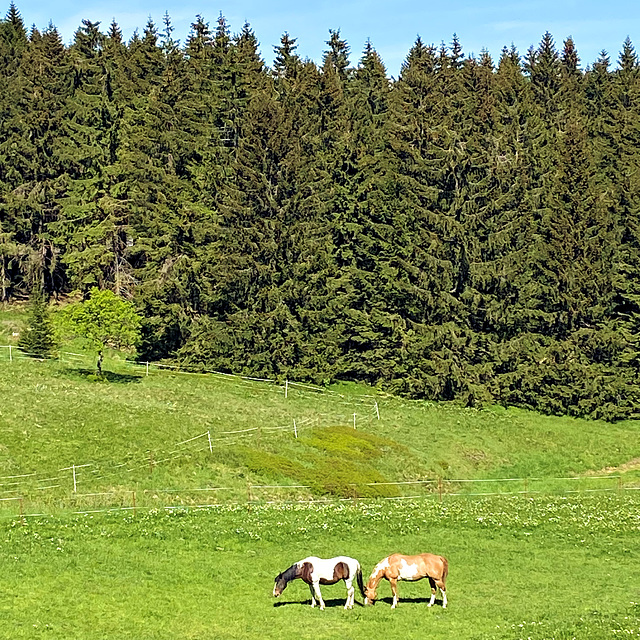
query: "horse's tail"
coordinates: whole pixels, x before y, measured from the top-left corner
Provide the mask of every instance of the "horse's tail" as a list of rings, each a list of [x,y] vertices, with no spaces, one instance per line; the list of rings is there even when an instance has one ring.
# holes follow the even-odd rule
[[[359,589],[361,594],[363,598],[366,598],[363,580],[362,570],[360,565],[358,564],[356,571],[356,577]]]
[[[444,583],[448,575],[448,561],[445,557],[441,556],[443,564],[442,580]]]

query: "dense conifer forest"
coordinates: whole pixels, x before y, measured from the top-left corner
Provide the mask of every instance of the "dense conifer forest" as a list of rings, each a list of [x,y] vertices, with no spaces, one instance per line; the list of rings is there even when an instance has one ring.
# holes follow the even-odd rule
[[[27,29],[13,3],[0,26],[0,302],[26,298],[35,287],[54,299],[99,286],[134,301],[145,321],[140,356],[241,373],[321,382],[337,378],[367,381],[413,397],[460,400],[471,405],[494,402],[611,420],[636,415],[640,351],[640,63],[629,38],[614,61],[604,52],[584,69],[571,38],[558,47],[549,33],[524,55],[506,46],[499,59],[465,56],[455,35],[450,45],[431,46],[418,39],[407,54],[398,79],[391,79],[373,45],[368,42],[356,63],[339,32],[331,31],[321,64],[298,57],[295,39],[284,33],[270,69],[259,54],[257,37],[247,23],[236,35],[221,15],[213,26],[197,15],[185,44],[175,41],[169,15],[160,26],[150,21],[126,43],[116,22],[107,27],[85,19],[67,47],[55,27]]]

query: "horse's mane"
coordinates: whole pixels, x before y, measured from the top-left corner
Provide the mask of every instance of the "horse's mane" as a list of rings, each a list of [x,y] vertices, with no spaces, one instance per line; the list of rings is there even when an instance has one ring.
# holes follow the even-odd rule
[[[278,577],[284,579],[286,583],[299,577],[299,568],[297,564],[294,564],[280,574]]]

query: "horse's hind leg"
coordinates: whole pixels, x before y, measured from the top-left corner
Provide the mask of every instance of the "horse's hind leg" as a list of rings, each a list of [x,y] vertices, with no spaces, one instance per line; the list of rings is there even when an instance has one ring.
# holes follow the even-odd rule
[[[445,584],[443,580],[436,580],[436,583],[441,592],[443,601],[442,607],[445,608],[447,607],[447,603],[446,588]]]
[[[431,597],[429,602],[428,605],[430,608],[434,604],[437,591],[436,584],[435,580],[429,576],[428,577],[431,589]]]
[[[310,583],[309,586],[311,594],[311,606],[313,609],[316,605],[316,603],[315,596],[313,587]]]

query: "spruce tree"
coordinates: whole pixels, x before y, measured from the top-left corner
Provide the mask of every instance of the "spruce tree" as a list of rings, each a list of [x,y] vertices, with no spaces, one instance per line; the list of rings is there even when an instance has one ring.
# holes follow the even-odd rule
[[[21,73],[22,56],[28,45],[27,33],[21,16],[14,3],[11,4],[5,20],[0,20],[0,300],[5,301],[13,294],[21,290],[26,293],[29,287],[25,286],[29,251],[28,218],[22,207],[15,207],[8,203],[22,183],[21,166],[23,159],[20,152],[22,127],[15,131],[15,125],[20,124],[25,106]]]
[[[86,294],[92,286],[107,287],[116,283],[124,249],[123,234],[124,222],[121,209],[112,206],[109,190],[108,168],[116,159],[119,120],[113,92],[108,82],[107,59],[104,54],[105,36],[99,31],[99,24],[84,19],[83,26],[76,31],[74,42],[70,49],[65,73],[70,85],[64,111],[63,133],[59,153],[70,181],[67,193],[59,199],[61,211],[56,228],[58,242],[65,245],[66,249],[63,259],[72,286]]]
[[[27,318],[27,323],[19,338],[18,347],[30,356],[37,357],[49,357],[55,347],[55,343],[53,329],[49,314],[47,302],[39,281],[34,286],[29,299],[29,306]]]

